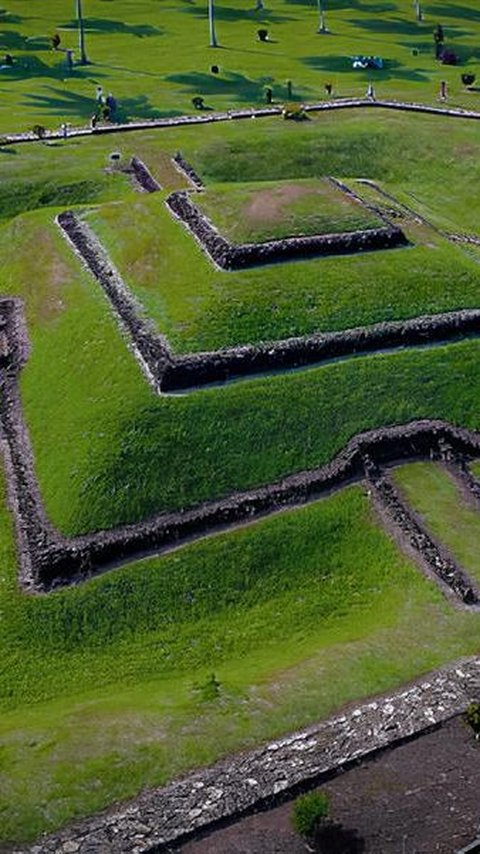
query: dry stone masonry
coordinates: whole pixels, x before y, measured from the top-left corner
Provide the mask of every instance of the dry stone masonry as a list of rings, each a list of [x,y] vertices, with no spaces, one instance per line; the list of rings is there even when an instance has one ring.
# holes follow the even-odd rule
[[[271,742],[249,753],[239,754],[164,787],[145,792],[132,801],[70,826],[30,846],[16,849],[12,854],[136,854],[172,851],[174,846],[202,831],[215,827],[219,822],[232,821],[249,812],[269,807],[323,781],[351,764],[374,756],[378,751],[419,736],[464,711],[470,701],[480,699],[480,659],[473,658],[461,661],[430,675],[407,688],[352,708],[308,729]]]

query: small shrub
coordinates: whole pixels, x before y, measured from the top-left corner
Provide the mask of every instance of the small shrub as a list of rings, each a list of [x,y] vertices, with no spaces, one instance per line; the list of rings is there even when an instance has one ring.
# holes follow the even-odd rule
[[[196,683],[194,686],[194,691],[202,702],[210,702],[217,699],[220,695],[221,691],[221,683],[213,672],[204,683]]]
[[[39,139],[44,139],[46,136],[46,131],[45,127],[39,124],[37,124],[33,126],[32,131],[35,136]]]
[[[204,109],[204,98],[200,96],[196,96],[192,98],[192,103],[195,109],[200,110]]]
[[[467,709],[465,716],[467,722],[473,730],[476,739],[480,739],[480,702],[472,702]]]
[[[282,115],[285,120],[302,121],[307,120],[308,116],[303,105],[293,104],[285,105],[282,111]]]
[[[294,803],[292,810],[291,819],[294,830],[300,835],[307,840],[313,840],[321,825],[325,823],[328,818],[330,809],[330,803],[328,793],[315,791],[298,797]]]

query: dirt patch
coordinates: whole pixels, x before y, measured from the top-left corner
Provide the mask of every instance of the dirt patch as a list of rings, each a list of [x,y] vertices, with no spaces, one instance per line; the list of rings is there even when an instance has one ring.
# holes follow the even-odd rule
[[[248,203],[246,204],[242,213],[244,217],[253,223],[272,223],[281,222],[285,214],[285,210],[291,203],[304,196],[316,194],[321,195],[320,189],[293,183],[279,187],[268,189],[258,191]]]
[[[460,718],[455,718],[439,730],[385,752],[372,761],[363,763],[322,786],[330,794],[333,819],[347,830],[358,832],[352,836],[351,847],[342,848],[343,854],[363,851],[367,854],[449,854],[474,840],[480,828],[480,805],[478,795],[480,784],[480,745]],[[291,804],[285,804],[270,811],[250,816],[199,841],[187,844],[178,849],[184,854],[305,854],[305,845],[292,831],[290,821]]]

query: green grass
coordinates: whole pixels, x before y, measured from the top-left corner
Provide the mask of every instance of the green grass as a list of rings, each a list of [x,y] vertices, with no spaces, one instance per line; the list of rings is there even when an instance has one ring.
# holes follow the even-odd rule
[[[148,387],[101,292],[52,224],[57,211],[74,204],[93,224],[145,310],[181,353],[478,305],[478,262],[425,229],[412,229],[413,248],[352,258],[295,263],[232,275],[215,272],[188,234],[164,210],[164,194],[186,185],[168,159],[179,148],[210,185],[229,181],[240,199],[245,184],[321,180],[325,175],[376,180],[405,201],[412,192],[436,223],[452,222],[452,230],[477,231],[479,208],[472,189],[480,178],[477,125],[373,111],[321,116],[300,126],[275,119],[1,149],[0,291],[23,299],[31,350],[20,380],[25,419],[31,434],[41,492],[51,521],[67,534],[97,530],[255,485],[328,461],[360,430],[432,416],[479,429],[479,343],[475,341],[348,360],[301,372],[256,379],[177,397],[158,396]],[[361,487],[352,487],[319,503],[112,572],[84,585],[43,597],[19,592],[11,516],[0,501],[0,706],[0,838],[28,838],[219,757],[318,720],[350,701],[388,689],[459,656],[479,652],[479,616],[452,609],[440,592],[403,558],[376,521]],[[188,109],[192,94],[203,94],[214,108],[259,101],[270,76],[278,99],[288,78],[299,98],[318,96],[328,76],[340,94],[364,92],[367,75],[350,72],[345,58],[356,52],[381,53],[391,62],[379,78],[386,94],[432,100],[444,75],[457,99],[459,71],[474,66],[478,24],[463,3],[452,3],[444,22],[448,37],[465,57],[461,69],[442,69],[432,62],[431,20],[418,28],[409,1],[327,11],[333,37],[316,36],[316,8],[282,2],[266,15],[275,41],[265,46],[255,42],[256,14],[229,2],[219,7],[218,34],[228,50],[208,51],[200,35],[206,4],[153,4],[151,0],[88,1],[88,48],[96,63],[65,78],[58,57],[24,35],[45,37],[66,20],[64,0],[53,0],[32,12],[28,0],[5,0],[11,17],[0,16],[0,48],[29,59],[8,81],[1,77],[0,128],[11,127],[14,106],[23,126],[88,118],[97,82],[115,93],[124,115],[144,116]],[[126,176],[104,172],[113,150],[143,158],[165,190],[156,197],[135,195]],[[201,689],[213,671],[221,684],[219,699],[207,703]],[[213,60],[222,66],[218,78],[208,72]],[[461,95],[461,103],[475,105],[477,95]],[[65,44],[75,36],[68,28],[60,30]]]
[[[207,8],[200,0],[188,4],[175,0],[168,4],[145,0],[118,0],[113,6],[99,0],[85,2],[87,52],[93,64],[67,71],[64,54],[50,51],[49,36],[58,31],[64,47],[77,48],[72,9],[62,0],[51,0],[32,11],[32,0],[5,0],[0,26],[0,52],[9,52],[15,57],[15,68],[0,70],[1,101],[0,130],[32,127],[36,122],[57,128],[61,122],[86,123],[95,110],[95,91],[98,84],[118,98],[120,119],[151,118],[193,111],[191,100],[194,95],[203,95],[208,106],[215,109],[263,103],[265,86],[272,86],[276,103],[287,100],[286,80],[292,80],[294,99],[315,101],[324,97],[324,83],[333,83],[335,96],[364,96],[369,78],[373,76],[378,95],[436,102],[442,78],[449,83],[450,103],[478,107],[478,94],[463,91],[458,71],[477,71],[479,26],[475,10],[459,0],[455,0],[440,9],[425,7],[425,22],[417,24],[411,0],[341,4],[328,9],[327,20],[331,35],[317,35],[318,13],[315,5],[279,0],[258,14],[252,5],[225,0],[217,9],[217,32],[222,49],[209,49]],[[432,32],[440,14],[448,44],[462,59],[461,68],[440,66],[434,59]],[[386,68],[375,72],[351,70],[351,57],[358,54],[382,54]],[[261,45],[255,37],[258,27],[268,27],[272,41]],[[218,76],[209,72],[213,62],[221,67]]]
[[[437,464],[415,463],[395,470],[395,479],[409,503],[423,518],[427,528],[437,539],[447,547],[458,562],[476,581],[480,583],[480,513],[466,502],[457,485],[446,469]]]
[[[306,236],[318,234],[339,233],[365,229],[377,228],[383,225],[380,219],[324,180],[304,180],[299,181],[277,182],[215,185],[194,199],[195,203],[211,220],[224,236],[236,243],[257,242],[291,236]]]
[[[302,372],[257,379],[178,397],[158,397],[149,389],[119,333],[102,292],[80,266],[55,227],[48,224],[52,211],[45,211],[15,220],[12,231],[4,230],[2,290],[25,297],[32,345],[31,355],[21,375],[22,398],[31,435],[41,489],[51,520],[69,535],[139,520],[166,507],[181,507],[328,462],[357,432],[384,424],[402,422],[419,417],[442,417],[466,426],[478,427],[478,342],[471,341],[443,347],[358,358]],[[39,247],[34,256],[26,247],[33,245]]]
[[[0,800],[0,836],[3,840],[32,838],[74,816],[92,812],[145,786],[159,784],[197,764],[209,762],[227,752],[312,722],[349,700],[391,688],[441,662],[478,649],[480,627],[475,617],[453,611],[436,588],[405,560],[376,523],[364,493],[357,486],[304,509],[282,513],[254,525],[182,549],[160,559],[146,560],[83,585],[44,597],[29,597],[18,593],[10,519],[3,506],[0,513],[0,545],[3,570],[0,585],[2,664],[0,672],[2,790]],[[218,700],[205,701],[201,689],[213,671],[221,685]]]

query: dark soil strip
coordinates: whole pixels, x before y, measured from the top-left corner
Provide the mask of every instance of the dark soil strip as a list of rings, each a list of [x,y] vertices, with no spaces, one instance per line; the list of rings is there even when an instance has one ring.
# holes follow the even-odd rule
[[[351,254],[367,251],[383,250],[409,244],[401,229],[390,224],[383,227],[337,234],[315,235],[307,237],[290,237],[258,243],[232,244],[224,237],[194,203],[189,193],[185,191],[178,191],[171,194],[166,201],[167,206],[176,217],[187,226],[198,241],[210,259],[219,267],[226,270],[238,270],[266,264],[276,263],[288,260]]]
[[[480,310],[471,309],[424,316],[410,320],[387,322],[340,332],[315,334],[304,338],[292,338],[281,341],[181,356],[174,356],[165,337],[158,334],[153,325],[144,317],[142,310],[113,266],[105,251],[89,227],[70,211],[58,216],[58,222],[75,250],[107,294],[123,328],[129,333],[134,351],[139,357],[144,371],[157,389],[167,393],[263,373],[315,365],[332,359],[402,347],[441,343],[480,333]]]
[[[166,852],[200,833],[234,821],[253,812],[270,808],[335,776],[339,772],[357,766],[359,759],[373,758],[389,747],[402,744],[436,728],[464,710],[471,699],[477,699],[480,682],[480,659],[468,659],[443,669],[401,691],[348,709],[326,721],[263,746],[248,753],[235,755],[159,789],[143,792],[135,800],[74,824],[38,842],[36,846],[17,847],[14,851],[47,854],[60,851],[76,851],[80,854],[112,854]]]

